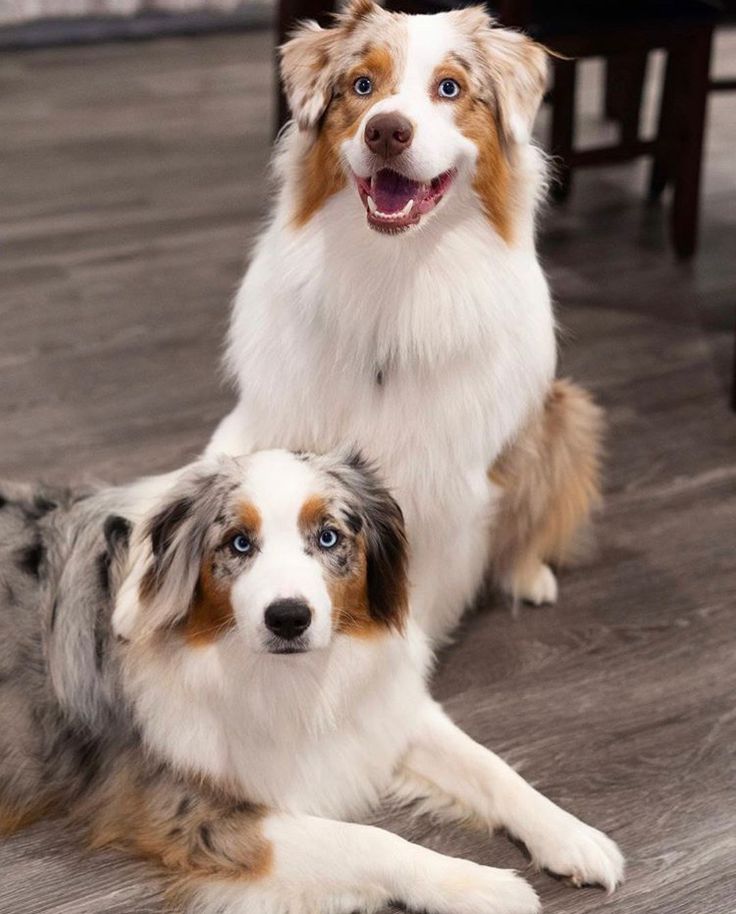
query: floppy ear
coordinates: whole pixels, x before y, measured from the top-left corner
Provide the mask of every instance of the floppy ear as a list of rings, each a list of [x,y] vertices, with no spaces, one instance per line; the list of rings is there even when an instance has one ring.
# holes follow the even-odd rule
[[[115,633],[129,640],[147,636],[160,629],[173,627],[185,618],[195,598],[203,560],[218,527],[218,519],[234,484],[226,472],[206,471],[201,467],[182,479],[149,516],[142,521],[135,532],[131,549],[128,573],[118,593],[112,622]]]
[[[494,27],[494,21],[480,5],[457,10],[450,13],[475,50],[483,81],[487,86],[497,109],[502,138],[506,144],[529,142],[533,124],[545,89],[547,50],[523,34],[509,29]]]
[[[326,110],[332,96],[334,75],[331,59],[335,44],[334,30],[325,30],[312,20],[303,23],[280,49],[280,70],[285,94],[292,114],[299,128],[305,130],[315,127]]]
[[[303,22],[291,35],[289,40],[280,47],[280,72],[289,107],[300,129],[307,130],[317,125],[331,101],[338,70],[337,59],[345,38],[359,23],[382,9],[372,0],[351,0],[335,17],[335,27],[323,30],[313,19]]]
[[[490,69],[497,102],[502,135],[507,143],[525,144],[529,142],[534,122],[545,90],[547,70],[547,50],[522,33],[502,28],[486,28],[483,40],[487,65]]]
[[[408,547],[402,511],[397,502],[382,484],[372,467],[359,454],[353,453],[347,459],[347,472],[344,478],[355,497],[355,504],[361,523],[366,545],[366,581],[369,613],[375,621],[401,630],[408,612]]]

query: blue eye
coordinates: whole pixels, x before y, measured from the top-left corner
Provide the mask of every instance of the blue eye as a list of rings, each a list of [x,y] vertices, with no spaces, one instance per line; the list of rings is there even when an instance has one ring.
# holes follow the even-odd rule
[[[324,528],[319,535],[319,544],[322,549],[331,549],[339,542],[339,534],[332,528]]]
[[[362,96],[366,96],[371,94],[373,90],[373,83],[370,78],[363,76],[355,80],[353,87],[356,94]]]
[[[245,534],[237,534],[231,541],[231,546],[234,552],[241,555],[248,554],[252,548],[251,540]]]
[[[460,93],[460,85],[453,79],[445,79],[440,82],[438,89],[438,93],[441,98],[453,99],[458,97]]]

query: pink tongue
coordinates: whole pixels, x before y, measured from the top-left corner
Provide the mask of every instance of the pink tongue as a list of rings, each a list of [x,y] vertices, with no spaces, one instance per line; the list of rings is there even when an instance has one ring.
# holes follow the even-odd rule
[[[389,214],[400,212],[406,205],[410,199],[415,199],[420,196],[422,185],[388,169],[382,169],[373,178],[370,193],[376,205],[378,211]]]

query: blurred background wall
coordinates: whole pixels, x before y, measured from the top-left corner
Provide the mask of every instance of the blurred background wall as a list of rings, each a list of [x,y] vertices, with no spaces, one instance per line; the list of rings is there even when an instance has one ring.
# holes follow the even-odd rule
[[[0,25],[15,24],[43,18],[60,18],[107,15],[118,16],[130,16],[153,11],[157,12],[184,13],[203,10],[230,13],[252,4],[252,0],[4,0],[0,5]]]

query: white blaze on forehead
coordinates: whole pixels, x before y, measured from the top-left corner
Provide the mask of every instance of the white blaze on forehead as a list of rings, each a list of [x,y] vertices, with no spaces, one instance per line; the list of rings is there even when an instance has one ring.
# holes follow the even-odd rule
[[[318,482],[314,470],[309,463],[286,451],[273,450],[256,453],[248,459],[246,482],[243,489],[245,497],[255,505],[261,516],[261,535],[264,541],[268,540],[270,534],[282,534],[288,531],[298,534],[298,520],[300,511],[305,501],[316,493]]]
[[[457,43],[457,35],[448,14],[442,13],[431,15],[420,15],[408,17],[407,49],[405,72],[401,76],[400,93],[428,97],[430,82],[435,70],[453,49]]]
[[[258,649],[266,649],[270,636],[265,625],[265,611],[275,600],[292,598],[306,601],[312,611],[312,619],[306,637],[312,649],[325,647],[330,640],[332,628],[331,603],[321,564],[315,556],[307,554],[302,532],[299,528],[299,516],[304,503],[319,491],[320,481],[311,464],[288,452],[274,450],[252,454],[246,462],[246,478],[242,488],[242,497],[253,504],[260,514],[261,522],[258,534],[258,553],[245,572],[237,577],[231,591],[231,601],[239,627],[248,641]]]

